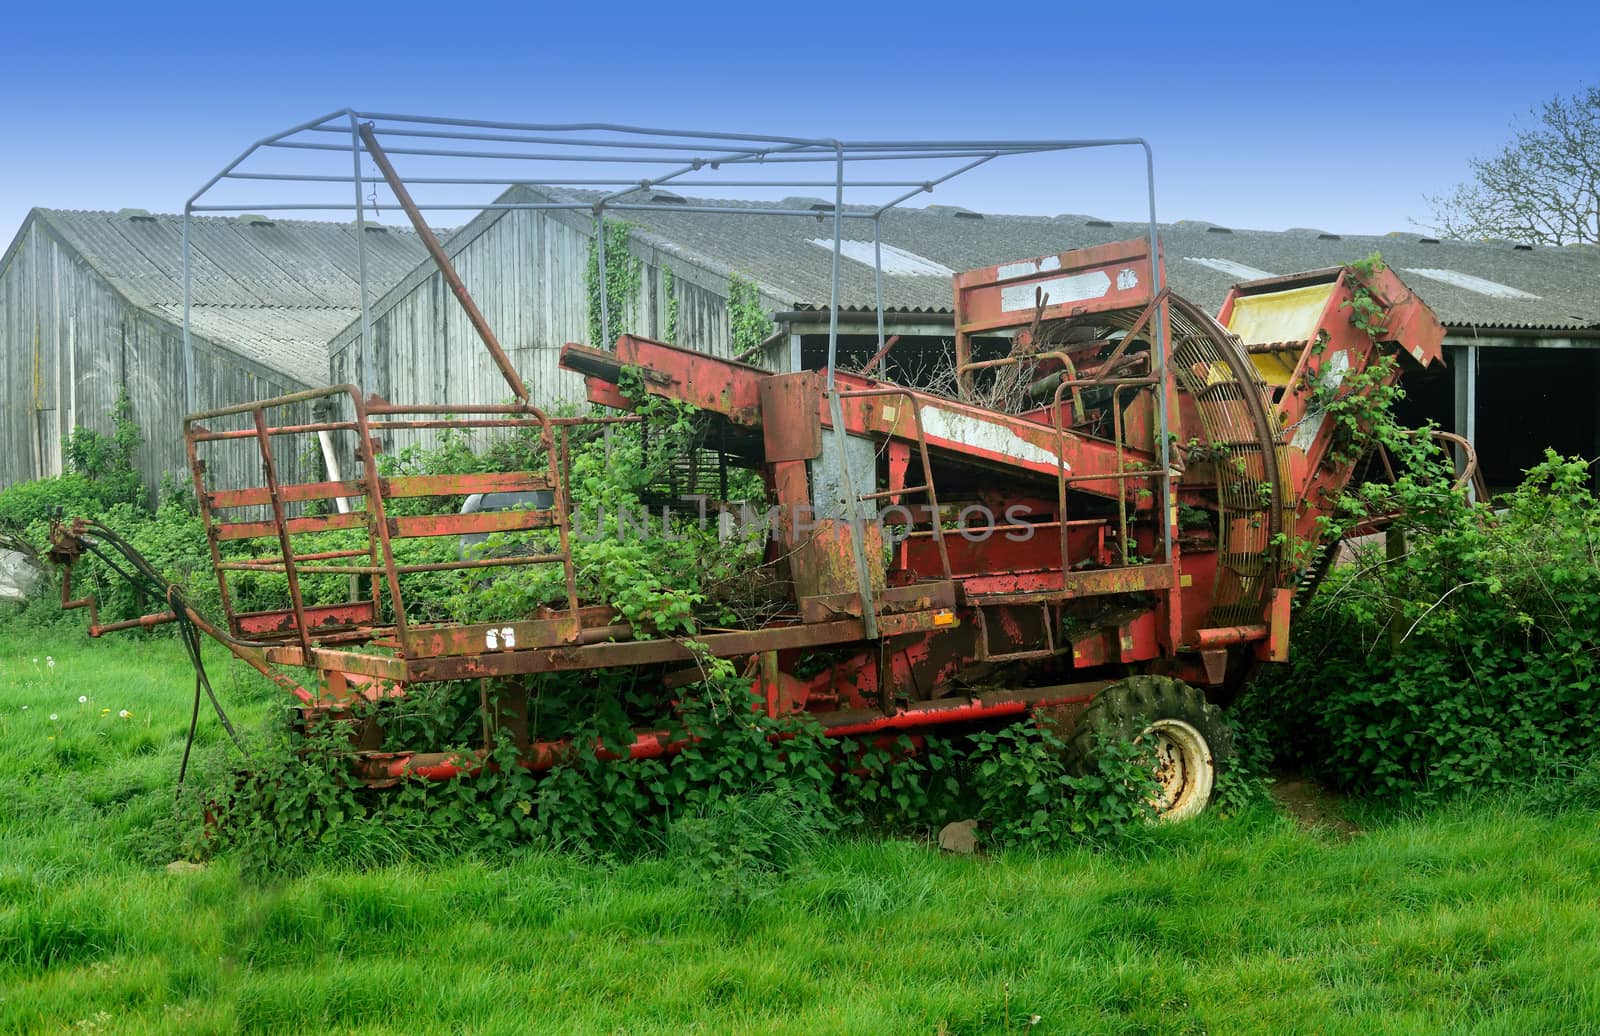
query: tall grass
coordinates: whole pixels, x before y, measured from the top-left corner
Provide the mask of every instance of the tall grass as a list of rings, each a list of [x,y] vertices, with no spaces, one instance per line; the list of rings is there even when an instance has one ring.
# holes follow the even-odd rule
[[[0,731],[10,759],[0,779],[0,1032],[625,1032],[968,1033],[1031,1032],[1586,1032],[1600,1015],[1600,848],[1594,812],[1505,801],[1468,803],[1423,815],[1378,816],[1354,839],[1301,829],[1268,811],[1158,831],[1129,851],[959,858],[904,840],[842,841],[788,829],[781,803],[753,802],[684,821],[660,858],[609,867],[555,854],[318,869],[292,878],[252,883],[226,858],[194,873],[168,873],[161,866],[184,847],[173,789],[190,688],[174,643],[81,644],[58,638],[32,643],[0,630]],[[277,704],[271,692],[242,677],[219,681],[238,722],[258,725]],[[230,765],[214,721],[202,722],[202,766]],[[730,870],[705,857],[712,850],[739,858]],[[749,883],[730,897],[726,881]]]

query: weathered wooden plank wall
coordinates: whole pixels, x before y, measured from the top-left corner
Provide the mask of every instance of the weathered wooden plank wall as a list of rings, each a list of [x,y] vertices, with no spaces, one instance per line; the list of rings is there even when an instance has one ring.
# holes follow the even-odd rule
[[[166,474],[187,480],[188,472],[180,421],[186,410],[181,328],[132,305],[77,253],[34,220],[0,277],[0,485],[57,474],[63,469],[62,438],[77,426],[111,435],[113,408],[124,390],[145,439],[134,459],[152,490]],[[202,409],[290,393],[307,387],[202,338],[196,338],[196,397]],[[260,458],[249,444],[232,444],[216,452],[210,463],[215,477],[235,485],[260,484]],[[307,467],[302,457],[284,458],[285,477],[298,477]],[[296,420],[310,415],[306,407],[294,410]],[[321,381],[323,372],[313,371],[307,382]]]

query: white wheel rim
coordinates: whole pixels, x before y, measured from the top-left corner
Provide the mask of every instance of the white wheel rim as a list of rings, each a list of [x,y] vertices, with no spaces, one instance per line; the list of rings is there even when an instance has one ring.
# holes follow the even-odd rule
[[[1150,724],[1142,733],[1139,741],[1150,744],[1155,754],[1157,791],[1150,801],[1161,821],[1176,821],[1191,817],[1202,811],[1208,803],[1214,786],[1215,768],[1209,747],[1203,735],[1191,724],[1177,719],[1161,719]]]

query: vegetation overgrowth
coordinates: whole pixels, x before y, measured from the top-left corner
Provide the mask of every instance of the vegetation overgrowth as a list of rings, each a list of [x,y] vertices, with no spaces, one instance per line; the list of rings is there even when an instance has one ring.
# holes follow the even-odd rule
[[[1558,777],[1584,768],[1600,744],[1600,515],[1587,462],[1550,455],[1492,510],[1419,491],[1402,527],[1404,549],[1391,554],[1375,543],[1358,550],[1352,563],[1335,570],[1298,617],[1292,662],[1255,684],[1242,704],[1283,763],[1308,767],[1346,788],[1389,798],[1434,800],[1466,792],[1517,787],[1536,777]]]
[[[928,832],[949,820],[978,817],[991,844],[1045,847],[1117,842],[1143,827],[1149,788],[1138,751],[1102,750],[1092,773],[1073,774],[1054,732],[1036,725],[866,746],[845,757],[802,717],[771,720],[750,706],[750,674],[707,656],[697,679],[678,689],[671,709],[631,671],[541,675],[533,686],[532,736],[620,746],[638,726],[661,725],[695,741],[681,756],[615,764],[578,752],[544,776],[516,767],[503,744],[480,780],[440,786],[419,780],[376,796],[350,780],[343,728],[304,731],[288,719],[257,735],[250,778],[195,782],[187,810],[192,835],[205,800],[228,822],[192,854],[232,851],[249,871],[382,854],[382,845],[404,842],[495,853],[529,845],[632,858],[692,837],[723,840],[704,855],[749,859],[767,849],[742,842],[751,810],[786,809],[782,830]],[[1600,695],[1595,695],[1600,573],[1594,554],[1600,520],[1584,462],[1550,456],[1496,512],[1459,494],[1426,437],[1393,425],[1386,358],[1317,401],[1346,432],[1338,447],[1350,458],[1380,443],[1397,461],[1396,483],[1355,485],[1325,525],[1328,540],[1375,514],[1396,512],[1406,551],[1338,568],[1298,616],[1294,661],[1256,681],[1233,711],[1240,761],[1219,787],[1223,812],[1245,810],[1270,766],[1305,768],[1345,788],[1400,801],[1433,799],[1575,772],[1600,743]],[[571,487],[578,513],[594,527],[573,546],[582,597],[610,601],[634,629],[692,644],[700,628],[737,623],[761,594],[747,577],[761,557],[759,536],[727,538],[689,513],[673,525],[625,526],[700,432],[693,411],[661,400],[644,402],[645,423],[575,443]],[[39,543],[52,508],[95,508],[204,608],[216,595],[193,501],[172,492],[151,512],[128,489],[137,431],[124,417],[109,440],[78,433],[68,476],[0,491],[0,521]],[[354,718],[378,721],[387,749],[469,753],[482,743],[482,706],[525,688],[467,683],[435,685]],[[462,620],[523,614],[560,600],[565,588],[554,565],[501,568],[489,578],[440,572],[409,595],[422,617]],[[383,458],[386,475],[539,469],[548,461],[536,436],[515,435],[487,447],[448,433]],[[123,584],[90,564],[78,588],[95,590],[108,620],[151,609]],[[234,581],[240,607],[282,606],[281,577],[254,573]],[[310,600],[343,598],[342,577],[307,578]],[[517,550],[548,532],[492,536],[482,550]],[[1376,336],[1384,331],[1358,297],[1351,319]],[[401,549],[451,553],[455,544],[424,540]],[[363,534],[352,531],[317,534],[332,549]],[[758,498],[760,484],[745,472],[739,491]],[[55,613],[48,601],[28,609],[22,620]]]

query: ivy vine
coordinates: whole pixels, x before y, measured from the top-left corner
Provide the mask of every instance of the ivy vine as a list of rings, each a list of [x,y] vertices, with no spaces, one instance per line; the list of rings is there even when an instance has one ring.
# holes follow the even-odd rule
[[[730,326],[730,340],[734,357],[742,357],[753,351],[775,331],[775,325],[760,304],[758,285],[736,274],[730,274],[727,304]]]
[[[595,239],[591,238],[585,276],[589,341],[608,349],[618,335],[631,331],[631,321],[642,283],[643,262],[632,254],[629,247],[633,223],[604,219],[606,257],[604,278],[605,302],[608,328],[602,328],[601,283],[599,252]]]
[[[676,343],[678,335],[679,321],[679,300],[676,292],[675,277],[671,266],[662,266],[662,291],[665,298],[665,322],[663,339],[670,343]]]

